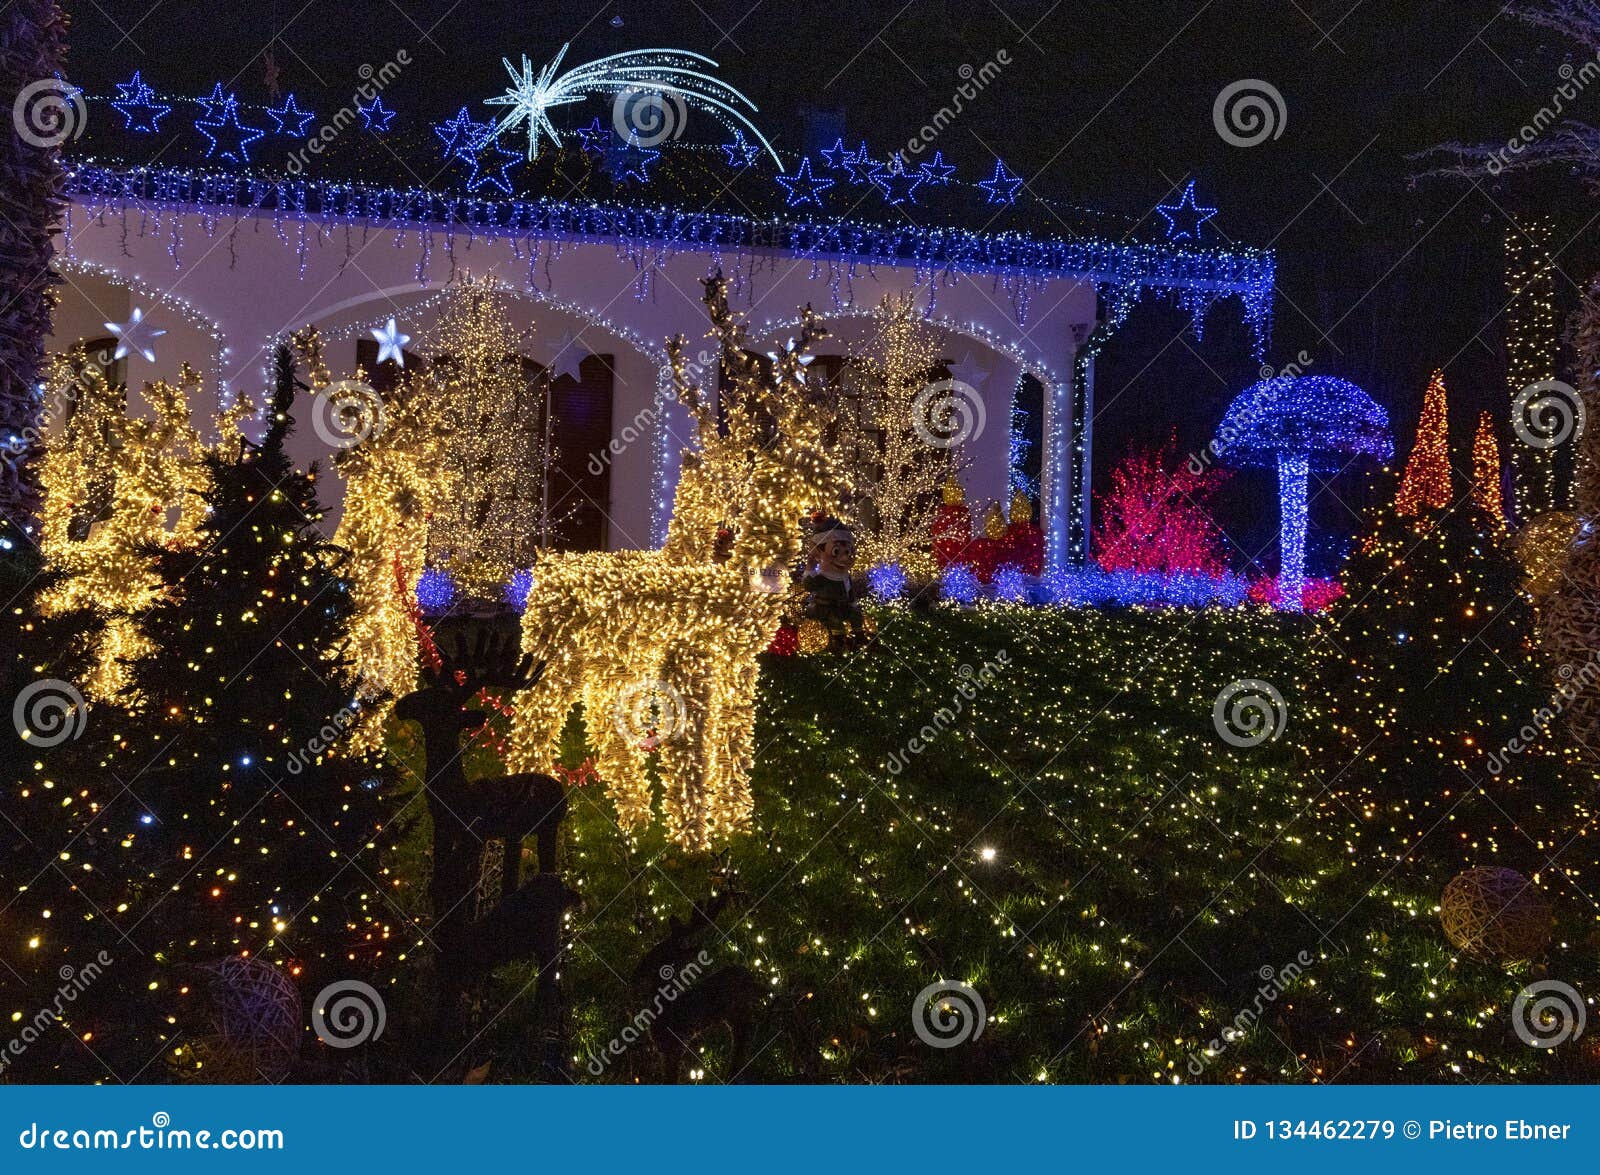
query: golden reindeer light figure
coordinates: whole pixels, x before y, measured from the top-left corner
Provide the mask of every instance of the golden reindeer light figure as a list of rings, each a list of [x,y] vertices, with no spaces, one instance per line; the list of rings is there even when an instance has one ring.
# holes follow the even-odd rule
[[[192,423],[192,406],[204,398],[204,380],[185,363],[176,383],[160,380],[145,383],[139,391],[149,415],[129,415],[125,388],[106,379],[103,368],[81,348],[51,357],[46,382],[48,403],[66,406],[64,423],[46,440],[40,474],[43,495],[40,550],[59,578],[40,595],[39,607],[46,616],[88,609],[105,621],[90,649],[92,665],[83,687],[93,700],[111,699],[126,690],[133,662],[155,651],[138,629],[138,616],[156,601],[163,587],[152,553],[157,547],[183,547],[195,544],[210,482],[206,456],[231,454],[240,442],[239,427],[252,408],[243,396],[217,416],[219,441],[206,445]]]
[[[706,281],[706,302],[728,380],[719,397],[706,391],[686,360],[681,335],[668,345],[674,385],[695,426],[696,449],[686,451],[666,543],[660,550],[548,555],[537,565],[523,618],[523,650],[547,662],[542,681],[519,700],[511,734],[510,770],[547,770],[553,765],[560,731],[573,706],[582,703],[600,777],[606,780],[622,828],[632,831],[651,822],[653,803],[645,762],[649,748],[659,749],[662,815],[669,835],[685,847],[701,851],[748,825],[754,808],[749,787],[759,655],[775,635],[784,603],[770,576],[799,557],[808,514],[837,502],[840,478],[824,440],[830,417],[805,382],[810,346],[828,332],[807,306],[798,336],[769,362],[747,352],[743,325],[729,307],[721,273]]]

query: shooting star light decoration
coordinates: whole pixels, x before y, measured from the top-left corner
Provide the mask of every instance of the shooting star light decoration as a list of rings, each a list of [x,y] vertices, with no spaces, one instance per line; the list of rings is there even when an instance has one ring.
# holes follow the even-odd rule
[[[484,100],[485,104],[509,108],[494,126],[494,136],[522,128],[528,135],[527,160],[537,159],[541,134],[559,146],[559,135],[548,115],[549,108],[578,102],[590,95],[616,95],[631,90],[656,92],[709,113],[730,130],[746,132],[761,144],[781,170],[783,165],[774,149],[743,111],[758,112],[756,105],[736,88],[704,71],[703,67],[716,68],[717,61],[692,51],[671,49],[644,49],[610,55],[556,75],[570,45],[564,43],[557,55],[535,75],[529,57],[524,53],[520,70],[506,58],[501,59],[513,85],[502,95]]]

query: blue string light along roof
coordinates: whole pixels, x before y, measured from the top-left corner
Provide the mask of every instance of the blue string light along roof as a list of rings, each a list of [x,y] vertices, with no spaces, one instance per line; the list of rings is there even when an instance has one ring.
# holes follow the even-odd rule
[[[755,125],[753,104],[716,78],[709,60],[669,49],[610,57],[560,72],[560,54],[543,75],[506,65],[514,86],[503,95],[468,96],[455,115],[412,108],[392,93],[292,95],[268,106],[215,85],[210,94],[171,94],[143,72],[85,100],[112,108],[70,146],[70,192],[103,212],[136,204],[208,206],[320,221],[377,222],[403,230],[452,229],[526,237],[591,236],[644,245],[721,250],[775,247],[803,257],[849,264],[907,263],[941,274],[997,274],[1004,280],[1069,276],[1094,280],[1114,322],[1151,294],[1174,301],[1202,327],[1205,314],[1220,298],[1238,297],[1260,352],[1268,340],[1275,274],[1272,252],[1164,236],[1154,216],[1137,221],[1044,199],[1001,159],[957,167],[936,150],[917,159],[838,141],[815,156],[780,156]],[[709,80],[694,83],[687,105],[708,142],[694,142],[678,117],[665,140],[624,125],[613,97],[673,99],[668,81],[693,60]]]

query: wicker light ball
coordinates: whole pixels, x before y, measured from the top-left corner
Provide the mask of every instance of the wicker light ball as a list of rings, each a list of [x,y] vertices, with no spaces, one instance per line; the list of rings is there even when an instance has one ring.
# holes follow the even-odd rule
[[[1543,894],[1529,879],[1514,870],[1497,867],[1475,867],[1458,875],[1447,884],[1441,903],[1441,918],[1446,936],[1457,949],[1470,956],[1493,961],[1529,960],[1541,954],[1548,943],[1553,929],[1553,913]]]
[[[814,618],[805,618],[800,621],[797,634],[797,647],[799,653],[805,655],[827,652],[831,643],[831,634],[826,624]]]
[[[1577,514],[1571,511],[1549,511],[1531,520],[1518,531],[1514,540],[1515,551],[1526,572],[1525,586],[1536,601],[1541,600],[1559,585],[1577,528]]]
[[[194,1075],[198,1080],[215,1083],[280,1083],[288,1078],[299,1050],[302,1028],[302,1011],[298,988],[283,970],[255,958],[230,957],[205,965],[210,1001],[210,1032],[194,1041],[194,1051],[200,1066]]]

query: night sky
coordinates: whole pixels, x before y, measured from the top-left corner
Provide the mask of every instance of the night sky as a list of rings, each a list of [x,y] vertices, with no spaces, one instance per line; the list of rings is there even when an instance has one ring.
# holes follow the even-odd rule
[[[264,101],[269,47],[284,90],[334,106],[347,100],[363,63],[378,65],[405,47],[415,62],[384,94],[403,119],[434,121],[505,88],[500,58],[527,53],[538,66],[570,39],[569,64],[625,49],[661,46],[702,51],[761,107],[760,124],[785,154],[807,148],[807,126],[842,117],[847,139],[864,137],[880,155],[902,144],[950,98],[963,64],[977,68],[1004,49],[1012,62],[934,144],[970,178],[990,172],[997,154],[1041,197],[1104,211],[1108,235],[1153,231],[1153,209],[1195,178],[1200,199],[1219,208],[1214,239],[1275,248],[1280,286],[1271,365],[1308,355],[1307,371],[1353,378],[1389,409],[1406,444],[1430,369],[1445,366],[1462,461],[1479,408],[1505,408],[1500,242],[1515,212],[1555,212],[1564,310],[1600,262],[1589,218],[1593,201],[1569,176],[1551,173],[1514,181],[1413,178],[1428,166],[1406,157],[1439,141],[1504,139],[1549,102],[1573,47],[1474,0],[1057,0],[921,0],[802,6],[781,0],[660,0],[598,4],[352,0],[125,3],[89,0],[67,6],[74,19],[69,77],[92,93],[106,94],[138,68],[162,92],[200,95],[221,79],[245,101]],[[1110,343],[1098,367],[1097,480],[1125,447],[1173,429],[1183,451],[1205,443],[1230,398],[1257,376],[1235,308],[1218,310],[1203,342],[1186,329],[1185,315],[1148,302]],[[1212,104],[1221,88],[1246,77],[1270,81],[1285,97],[1282,136],[1250,149],[1227,144],[1213,127]],[[1247,549],[1273,527],[1264,475],[1243,473],[1224,504],[1226,529]],[[1323,497],[1313,515],[1331,532],[1354,526],[1338,501]],[[1600,94],[1584,94],[1570,115],[1600,121]],[[1339,484],[1337,497],[1358,504],[1361,486]]]

